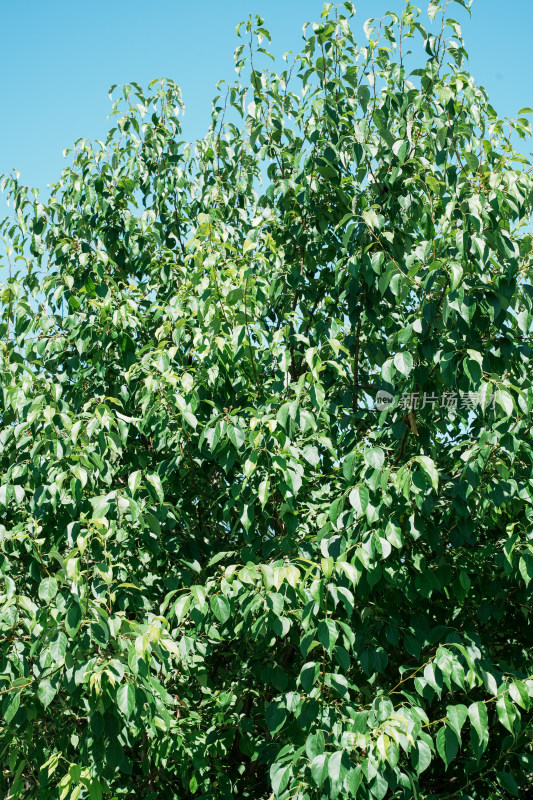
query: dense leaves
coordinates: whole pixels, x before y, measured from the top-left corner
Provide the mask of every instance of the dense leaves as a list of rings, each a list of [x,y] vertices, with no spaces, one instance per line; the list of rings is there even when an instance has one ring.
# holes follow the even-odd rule
[[[532,166],[511,144],[529,135],[528,108],[504,125],[467,71],[459,23],[448,14],[456,3],[430,3],[430,28],[412,5],[365,26],[367,42],[356,45],[350,26],[352,5],[326,6],[320,22],[306,28],[302,52],[279,73],[271,71],[262,19],[241,25],[236,64],[241,80],[217,97],[207,137],[192,145],[181,140],[179,89],[170,80],[113,89],[116,125],[103,142],[80,141],[46,204],[14,175],[2,179],[14,213],[3,223],[8,277],[1,289],[0,576],[0,783],[8,798],[301,798],[492,798],[524,794],[531,779],[533,484],[531,346]]]

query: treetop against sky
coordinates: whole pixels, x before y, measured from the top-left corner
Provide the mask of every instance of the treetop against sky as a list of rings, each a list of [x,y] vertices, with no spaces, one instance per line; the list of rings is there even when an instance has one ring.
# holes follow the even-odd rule
[[[106,117],[109,112],[108,86],[133,81],[145,85],[155,77],[173,78],[182,88],[186,109],[183,132],[189,140],[203,136],[209,124],[210,103],[219,79],[233,80],[232,50],[236,46],[235,25],[249,14],[262,14],[272,35],[272,50],[279,58],[286,50],[299,51],[303,21],[320,17],[322,2],[305,0],[254,2],[206,0],[200,13],[194,3],[154,0],[148,13],[141,0],[94,0],[88,9],[82,4],[59,0],[47,4],[30,0],[23,3],[3,3],[2,26],[8,32],[0,53],[0,82],[4,106],[3,123],[0,133],[0,174],[18,168],[23,183],[43,189],[56,179],[64,165],[61,152],[79,138],[103,138],[107,128]],[[468,42],[471,72],[488,91],[493,104],[501,115],[513,116],[520,107],[533,104],[533,91],[530,79],[533,69],[530,32],[533,28],[533,4],[528,0],[513,0],[505,5],[495,0],[474,0],[472,20],[461,8],[456,13]],[[390,9],[398,12],[404,4],[399,0],[362,0],[356,3],[355,29],[362,35],[363,22],[370,16],[378,17]]]

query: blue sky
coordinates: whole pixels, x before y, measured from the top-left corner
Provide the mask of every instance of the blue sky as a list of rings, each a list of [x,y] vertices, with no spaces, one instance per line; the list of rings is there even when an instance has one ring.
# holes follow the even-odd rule
[[[4,122],[0,127],[0,174],[17,167],[23,182],[43,189],[57,178],[64,164],[62,151],[79,137],[103,139],[111,123],[106,117],[111,108],[107,94],[110,84],[136,81],[144,85],[155,77],[170,77],[181,85],[187,109],[184,132],[187,138],[201,137],[209,123],[210,107],[217,79],[233,80],[233,51],[236,44],[235,25],[251,13],[262,13],[273,37],[272,48],[276,54],[299,49],[303,21],[319,18],[323,3],[312,0],[205,0],[195,4],[181,0],[151,0],[150,4],[136,0],[95,0],[85,3],[62,0],[3,0],[1,18],[4,33],[0,55],[0,78]],[[471,57],[470,71],[488,91],[494,106],[503,115],[511,115],[524,105],[533,106],[533,50],[530,45],[533,28],[533,0],[474,0],[472,21],[458,6],[452,15],[462,23],[467,47]],[[378,16],[389,8],[400,12],[403,0],[355,0],[359,28],[368,16]],[[425,11],[427,1],[418,3]],[[0,216],[5,207],[0,199]]]

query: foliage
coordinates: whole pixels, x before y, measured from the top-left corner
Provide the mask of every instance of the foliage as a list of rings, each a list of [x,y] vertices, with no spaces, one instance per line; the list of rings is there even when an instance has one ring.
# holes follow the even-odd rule
[[[525,116],[504,124],[466,70],[460,25],[433,1],[427,30],[413,5],[366,26],[366,45],[354,42],[351,3],[325,7],[320,23],[306,28],[302,52],[279,75],[266,66],[268,35],[260,17],[241,26],[236,71],[251,77],[215,99],[210,133],[194,145],[181,141],[179,88],[170,80],[114,89],[116,125],[104,142],[81,141],[46,203],[11,175],[2,179],[14,212],[2,225],[12,272],[2,288],[1,337],[0,631],[0,783],[8,798],[300,798],[492,798],[518,795],[531,779],[533,508],[531,339],[532,167],[510,142],[530,132]]]

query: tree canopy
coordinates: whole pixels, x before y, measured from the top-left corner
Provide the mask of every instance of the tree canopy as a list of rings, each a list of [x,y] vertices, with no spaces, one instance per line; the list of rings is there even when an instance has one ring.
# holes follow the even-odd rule
[[[182,141],[180,88],[171,80],[112,88],[114,125],[104,142],[80,140],[46,202],[14,174],[2,177],[14,213],[2,223],[9,277],[1,287],[0,574],[0,787],[9,800],[157,798],[316,800],[322,798],[484,800],[522,794],[533,776],[532,731],[533,489],[531,333],[533,165],[514,146],[531,132],[524,108],[515,120],[501,120],[467,70],[459,22],[449,15],[465,1],[429,3],[429,26],[411,3],[365,26],[366,42],[356,43],[350,23],[354,6],[326,4],[320,22],[305,27],[302,51],[276,71],[269,60],[267,29],[259,16],[239,26],[236,84],[220,86],[207,136],[194,144]]]

